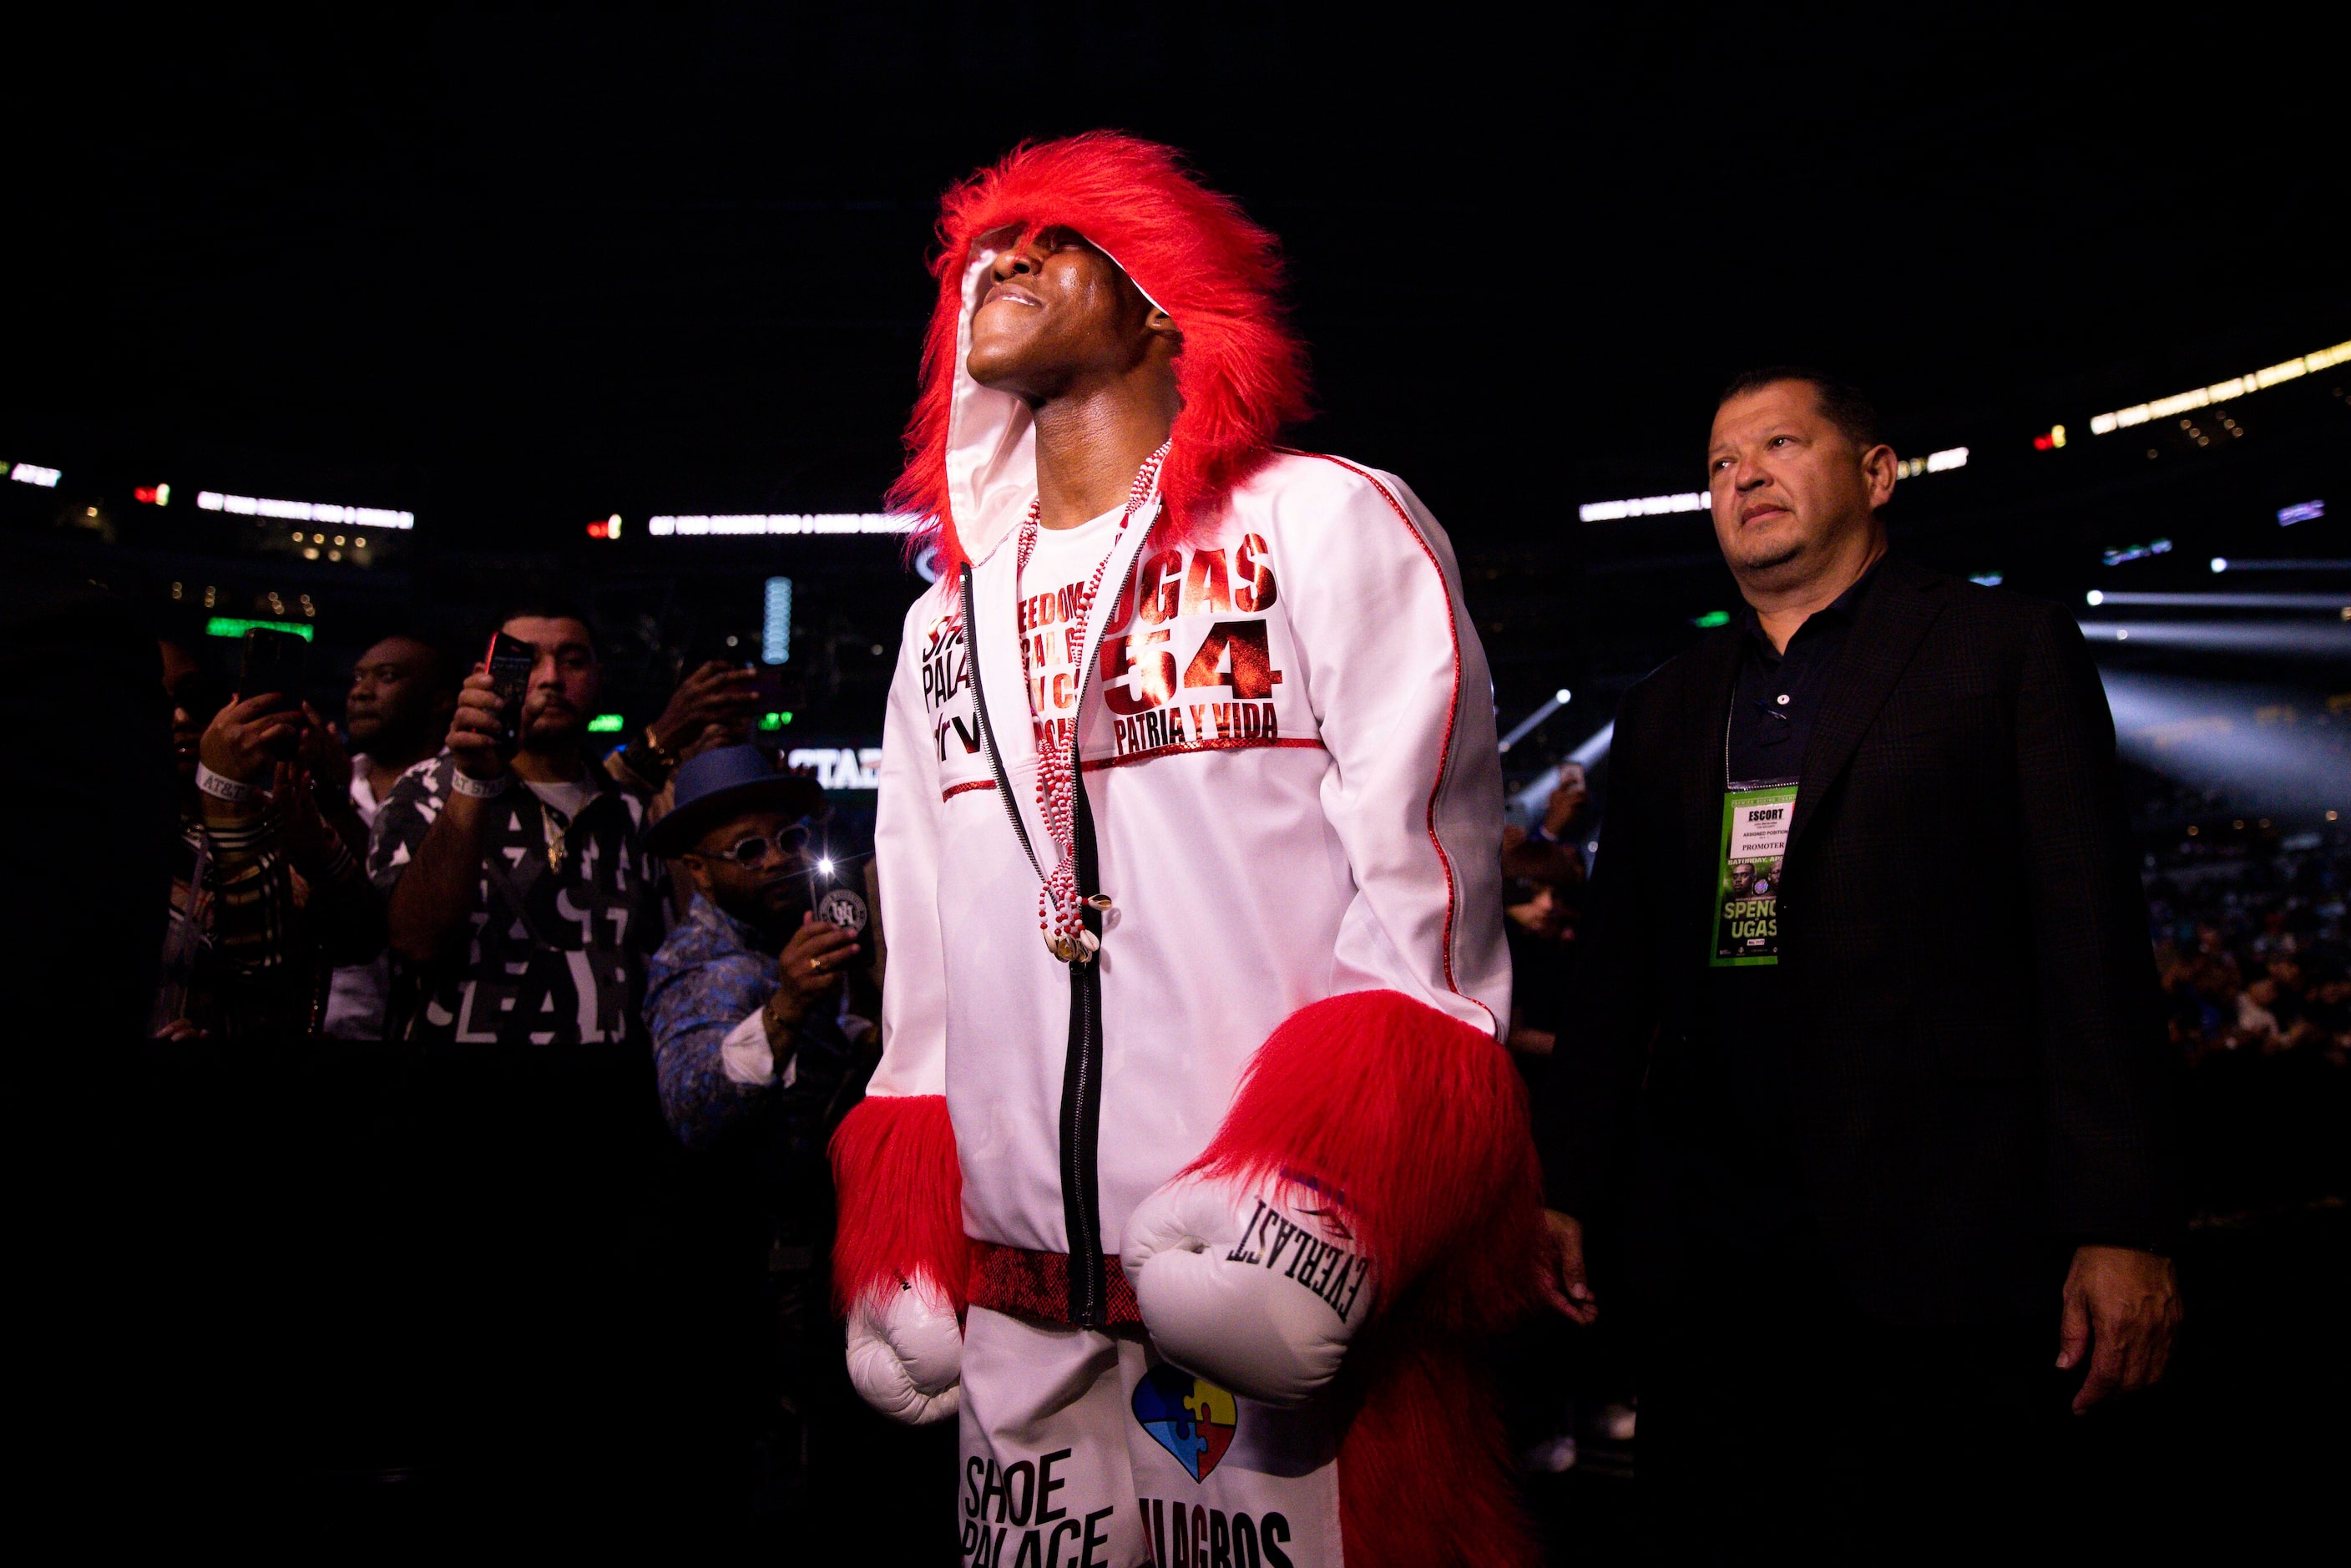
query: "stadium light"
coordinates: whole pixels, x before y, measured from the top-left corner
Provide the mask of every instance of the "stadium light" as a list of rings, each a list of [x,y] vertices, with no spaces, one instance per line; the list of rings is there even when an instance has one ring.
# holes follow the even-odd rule
[[[2275,515],[2281,527],[2292,526],[2302,522],[2319,519],[2325,516],[2325,507],[2324,499],[2315,499],[2306,502],[2294,504],[2280,509]]]
[[[162,483],[152,486],[135,486],[132,493],[134,501],[138,503],[159,506],[169,506],[172,486],[167,483]]]
[[[1558,786],[1562,768],[1554,767],[1547,769],[1511,798],[1511,804],[1533,821],[1540,821],[1548,805],[1550,795]],[[1569,754],[1566,763],[1589,768],[1608,753],[1613,743],[1614,724],[1612,719]]]
[[[791,632],[793,581],[788,577],[771,577],[764,584],[762,638],[762,662],[769,665],[780,665],[789,662]]]
[[[1583,504],[1578,508],[1578,519],[1586,523],[1632,517],[1708,510],[1710,504],[1709,496],[1704,492],[1687,492],[1672,495]]]
[[[1684,492],[1676,494],[1581,504],[1578,508],[1578,520],[1587,523],[1709,510],[1710,497],[1708,492]],[[1906,479],[1928,474],[1949,472],[1967,465],[1970,449],[1961,446],[1932,452],[1925,457],[1899,460],[1896,477]],[[2056,443],[2063,445],[2062,434]]]
[[[2351,622],[2318,622],[2210,621],[2184,622],[2158,621],[2122,622],[2086,621],[2077,622],[2090,643],[2130,643],[2135,645],[2293,658],[2351,659]]]
[[[1567,688],[1558,688],[1551,699],[1541,706],[1499,741],[1498,751],[1505,754],[1520,739],[1531,732],[1570,702],[1573,693]]]
[[[199,508],[230,514],[318,524],[408,530],[414,527],[414,514],[407,511],[254,497],[201,490],[196,502]]]
[[[2100,435],[2233,399],[2351,361],[2351,342],[2346,342],[2203,387],[2094,416],[2090,423],[2093,434]]]
[[[800,536],[886,535],[909,533],[918,519],[899,514],[785,514],[767,515],[653,516],[647,522],[647,534],[652,537]]]
[[[8,467],[9,477],[16,481],[52,488],[56,487],[61,479],[61,470],[32,464],[18,462]]]
[[[2130,761],[2202,789],[2221,789],[2247,803],[2275,810],[2334,813],[2351,805],[2340,750],[2331,742],[2324,699],[2307,691],[2171,676],[2149,671],[2101,670],[2121,753]]]
[[[1899,460],[1897,464],[1897,479],[1906,479],[1929,474],[1951,471],[1965,466],[1969,461],[1970,448],[1961,446],[1934,452],[1923,458]]]
[[[2192,608],[2262,609],[2339,612],[2351,605],[2351,594],[2266,593],[2248,592],[2203,593],[2147,591],[2111,592],[2092,590],[2086,597],[2093,607],[2104,603]]]
[[[2215,558],[2214,571],[2288,571],[2310,573],[2351,572],[2351,559],[2251,559]]]

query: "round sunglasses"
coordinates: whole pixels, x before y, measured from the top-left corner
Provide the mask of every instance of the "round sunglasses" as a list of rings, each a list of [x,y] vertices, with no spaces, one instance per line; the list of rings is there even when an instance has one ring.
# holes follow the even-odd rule
[[[764,835],[747,836],[726,849],[706,857],[726,860],[747,869],[763,863],[773,853],[787,858],[804,851],[810,834],[805,827],[794,826],[773,839]]]

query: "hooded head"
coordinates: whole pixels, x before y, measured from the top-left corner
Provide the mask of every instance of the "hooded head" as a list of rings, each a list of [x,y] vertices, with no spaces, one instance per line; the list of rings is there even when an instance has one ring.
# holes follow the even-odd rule
[[[1036,492],[1033,418],[1019,396],[980,386],[967,372],[971,318],[997,255],[1047,227],[1068,227],[1115,261],[1148,300],[1171,317],[1181,340],[1175,371],[1180,404],[1160,483],[1168,524],[1180,533],[1216,517],[1230,490],[1267,458],[1280,423],[1308,414],[1303,349],[1283,322],[1277,242],[1227,198],[1200,185],[1172,150],[1112,131],[1023,146],[947,193],[939,225],[938,298],[925,341],[922,394],[907,429],[908,465],[889,496],[893,508],[927,519],[916,543],[935,542],[942,573],[987,552],[1025,513]]]

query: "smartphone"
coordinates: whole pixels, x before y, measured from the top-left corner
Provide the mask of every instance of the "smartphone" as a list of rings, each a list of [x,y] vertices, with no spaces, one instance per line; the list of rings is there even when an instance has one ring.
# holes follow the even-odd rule
[[[538,656],[536,644],[498,631],[492,636],[485,664],[501,706],[501,746],[510,751],[518,742],[523,705]]]
[[[298,704],[307,686],[308,642],[298,635],[254,626],[244,633],[237,697],[242,700],[266,695],[276,695],[289,704]]]
[[[308,642],[298,635],[254,626],[244,633],[237,695],[239,701],[259,696],[274,696],[271,712],[298,706],[307,686]],[[281,761],[291,761],[298,752],[302,734],[298,726],[279,736],[266,749]]]
[[[861,971],[871,967],[873,956],[873,937],[870,905],[862,892],[862,861],[830,873],[813,872],[816,881],[815,916],[857,936],[853,967]]]

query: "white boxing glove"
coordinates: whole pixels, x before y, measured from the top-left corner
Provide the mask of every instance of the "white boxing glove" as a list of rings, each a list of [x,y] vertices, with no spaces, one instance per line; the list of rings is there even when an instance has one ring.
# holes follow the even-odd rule
[[[1122,1261],[1149,1333],[1165,1357],[1238,1395],[1272,1406],[1303,1405],[1332,1381],[1353,1337],[1374,1309],[1372,1263],[1344,1216],[1308,1186],[1280,1192],[1270,1179],[1249,1185],[1189,1175],[1161,1187],[1133,1212],[1123,1235]]]
[[[902,1283],[895,1292],[879,1301],[870,1295],[859,1300],[850,1314],[847,1333],[847,1367],[854,1387],[867,1403],[892,1418],[909,1425],[925,1425],[955,1416],[960,1405],[961,1329],[954,1312],[913,1284]]]

